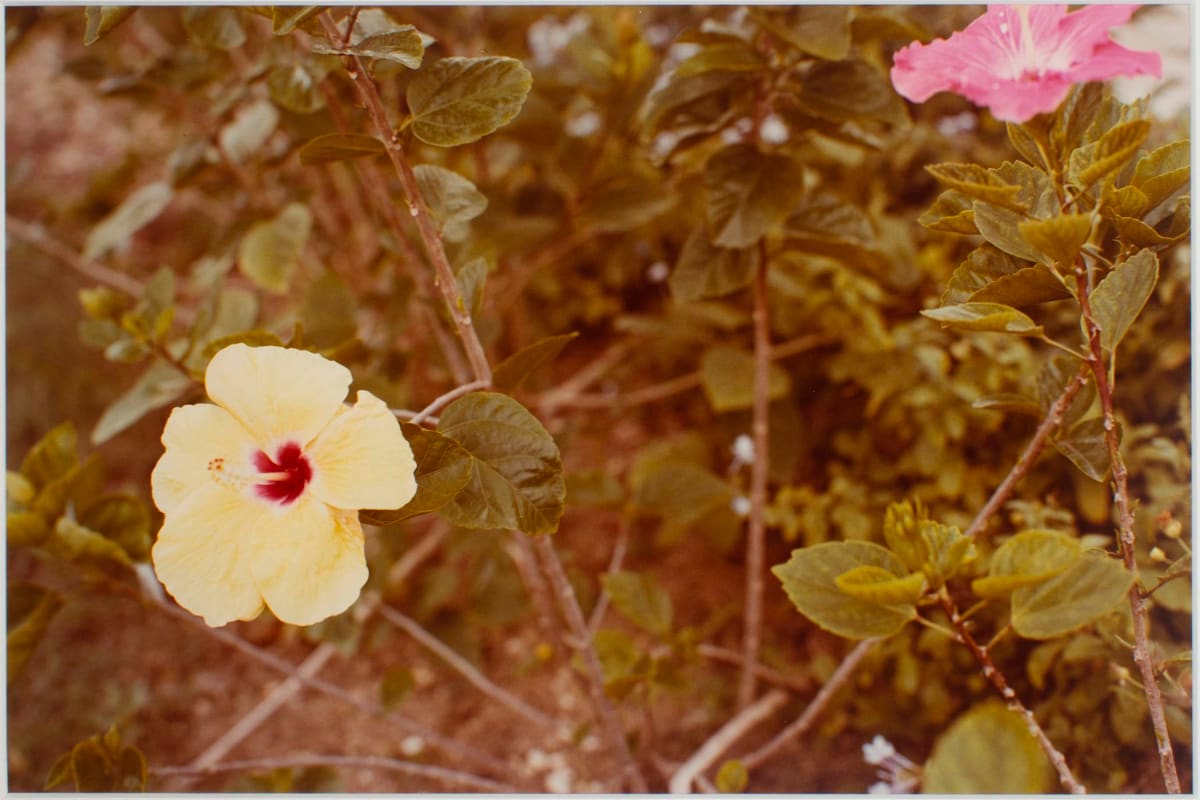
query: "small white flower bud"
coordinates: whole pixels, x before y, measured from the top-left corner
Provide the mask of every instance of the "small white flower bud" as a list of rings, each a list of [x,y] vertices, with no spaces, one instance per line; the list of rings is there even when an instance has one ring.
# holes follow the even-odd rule
[[[670,271],[669,265],[662,261],[656,261],[647,268],[646,277],[651,283],[660,283],[664,281],[668,278]]]
[[[741,434],[734,440],[731,450],[736,464],[740,465],[745,464],[751,464],[755,461],[756,453],[754,442],[752,438],[746,434]]]
[[[730,503],[731,510],[738,516],[743,518],[748,516],[751,510],[751,502],[746,496],[738,495],[733,498]]]
[[[785,122],[776,114],[772,113],[765,118],[762,122],[760,130],[760,138],[764,143],[778,145],[787,142],[790,137],[790,132]]]

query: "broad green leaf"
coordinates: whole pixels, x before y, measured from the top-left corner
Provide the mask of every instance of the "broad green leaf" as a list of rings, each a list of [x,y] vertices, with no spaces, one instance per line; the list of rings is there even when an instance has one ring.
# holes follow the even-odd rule
[[[852,597],[873,603],[886,605],[915,603],[923,594],[927,584],[924,575],[918,572],[901,577],[882,567],[871,565],[862,565],[851,569],[835,578],[835,584],[837,588]]]
[[[100,258],[124,243],[135,233],[158,217],[169,204],[173,196],[173,190],[168,182],[154,182],[140,188],[126,198],[119,206],[92,229],[85,243],[83,254],[85,260],[92,261]]]
[[[1014,274],[1026,266],[1024,262],[1000,250],[988,243],[984,243],[971,252],[952,274],[940,301],[943,306],[968,302],[974,294],[984,289],[998,279]]]
[[[302,164],[312,165],[381,154],[386,151],[385,145],[375,136],[347,133],[334,133],[315,137],[304,144],[299,150],[299,157]]]
[[[503,360],[493,369],[492,384],[498,389],[510,393],[519,387],[528,376],[554,359],[568,344],[579,336],[579,332],[565,334],[543,338]]]
[[[327,271],[306,289],[299,313],[299,319],[303,326],[304,338],[308,346],[320,349],[334,347],[353,338],[357,332],[356,311],[357,300],[355,294],[335,272]]]
[[[703,47],[700,51],[691,56],[678,65],[675,70],[675,76],[682,78],[689,77],[711,71],[754,71],[764,67],[765,63],[761,55],[747,43],[740,40],[733,40]]]
[[[133,496],[116,494],[108,496],[89,506],[78,518],[81,525],[104,536],[117,544],[134,560],[145,560],[148,555],[151,543],[151,521],[149,512],[145,505]]]
[[[567,503],[573,507],[619,508],[625,501],[626,493],[621,481],[607,469],[601,468],[578,472],[573,472],[566,475],[567,495]]]
[[[1101,332],[1100,339],[1103,348],[1110,351],[1117,346],[1141,311],[1150,297],[1158,281],[1159,269],[1157,256],[1153,252],[1144,249],[1118,264],[1095,288],[1089,296],[1093,317]]]
[[[975,552],[972,540],[965,537],[956,526],[945,525],[932,520],[924,519],[917,523],[917,532],[923,543],[923,549],[926,555],[921,567],[930,588],[939,589],[948,580],[956,575],[960,568],[974,558]]]
[[[851,42],[851,7],[836,5],[807,6],[799,5],[782,10],[766,8],[759,6],[749,6],[750,13],[757,21],[785,42],[809,54],[825,60],[835,61],[845,58],[849,53]]]
[[[85,46],[93,44],[127,19],[138,8],[131,6],[89,6],[85,8],[86,26],[84,41]]]
[[[275,130],[279,120],[279,112],[270,100],[262,99],[251,102],[240,109],[231,121],[222,128],[218,135],[218,142],[223,153],[228,159],[237,164],[245,163],[260,151]]]
[[[974,212],[973,201],[970,197],[955,190],[948,190],[941,193],[932,206],[916,220],[923,226],[932,230],[969,235],[978,233],[974,221]]]
[[[422,164],[414,167],[414,173],[422,196],[436,219],[444,226],[470,221],[484,212],[488,204],[488,200],[471,181],[451,170],[439,166]]]
[[[1066,214],[1043,220],[1027,220],[1018,224],[1019,234],[1031,245],[1049,258],[1049,263],[1058,265],[1068,270],[1072,269],[1082,247],[1088,240],[1092,227],[1092,216],[1088,214]]]
[[[114,725],[106,734],[98,734],[76,744],[72,749],[57,760],[50,772],[45,788],[49,789],[70,780],[78,792],[119,792],[123,793],[144,792],[147,776],[147,765],[144,755],[134,746],[122,743]]]
[[[470,480],[464,489],[439,512],[453,523],[468,528],[519,530],[531,535],[551,533],[556,530],[564,508],[565,484],[557,445],[538,420],[518,402],[502,394],[477,392],[454,401],[441,413],[438,431],[461,445],[472,456]]]
[[[27,508],[33,501],[36,496],[37,490],[33,483],[23,474],[9,470],[6,474],[6,509],[9,513]]]
[[[190,6],[182,9],[182,20],[189,39],[195,43],[205,47],[228,50],[240,47],[246,40],[245,32],[241,24],[241,12],[235,8],[215,6]]]
[[[1150,132],[1151,124],[1145,120],[1132,120],[1115,126],[1109,130],[1094,143],[1078,148],[1071,154],[1068,165],[1067,176],[1070,184],[1084,191],[1097,182],[1119,171],[1132,160]]]
[[[289,34],[302,25],[325,10],[324,7],[286,6],[277,6],[271,8],[273,20],[272,30],[275,35],[282,36]]]
[[[974,580],[971,585],[974,592],[981,597],[988,599],[1006,597],[1018,588],[1043,582],[1063,572],[1081,556],[1082,550],[1079,540],[1058,532],[1046,530],[1027,530],[1014,535],[1003,543],[991,557],[987,576]]]
[[[857,639],[888,636],[898,632],[908,622],[916,617],[915,607],[910,604],[883,605],[852,597],[838,588],[835,582],[838,576],[860,566],[880,567],[894,574],[906,573],[902,564],[889,550],[876,544],[862,541],[825,542],[793,551],[790,560],[771,569],[782,583],[785,591],[800,612],[819,626],[837,635]]]
[[[1020,213],[976,200],[973,205],[973,221],[979,233],[989,242],[1001,250],[1026,261],[1036,262],[1040,261],[1040,253],[1020,233],[1019,224],[1026,218]]]
[[[719,793],[741,793],[746,789],[749,779],[749,774],[744,764],[736,759],[730,759],[722,763],[713,782]]]
[[[1013,333],[1024,335],[1037,336],[1042,335],[1042,328],[1034,323],[1030,317],[1012,307],[995,303],[981,303],[970,302],[924,310],[920,314],[941,323],[944,327],[961,330]]]
[[[81,559],[93,559],[110,560],[131,566],[132,562],[126,552],[117,543],[65,516],[59,518],[52,534],[45,544],[45,549],[55,556],[67,561],[75,561]]]
[[[734,493],[727,483],[702,466],[682,461],[668,461],[656,463],[640,458],[629,476],[634,507],[640,511],[660,517],[673,533],[681,533],[690,527],[727,510]]]
[[[1106,215],[1129,218],[1140,217],[1146,213],[1150,208],[1148,196],[1138,188],[1134,186],[1110,187],[1105,190],[1102,200],[1101,209]]]
[[[799,93],[795,100],[805,112],[838,123],[866,119],[879,121],[892,125],[900,125],[909,121],[903,102],[896,93],[885,73],[866,61],[850,59],[839,61],[816,61],[802,74],[799,84]]]
[[[1024,124],[1017,124],[1010,122],[1005,124],[1009,140],[1020,156],[1033,166],[1047,170],[1050,166],[1046,159],[1046,153],[1050,150],[1045,125],[1039,125],[1035,122]]]
[[[650,677],[650,668],[649,660],[637,647],[631,638],[622,631],[616,630],[602,629],[595,634],[593,641],[604,678],[605,690],[609,696],[618,701],[626,697],[633,688]]]
[[[238,265],[241,271],[259,287],[278,294],[287,293],[311,229],[312,217],[307,207],[299,203],[290,203],[273,219],[259,222],[252,226],[240,242],[238,252]]]
[[[1190,234],[1190,223],[1188,219],[1190,212],[1190,207],[1185,196],[1180,201],[1173,215],[1160,223],[1157,228],[1152,227],[1141,220],[1119,216],[1113,219],[1121,238],[1134,246],[1153,249],[1157,251],[1178,243],[1188,238]]]
[[[601,582],[615,609],[635,625],[657,636],[664,637],[670,634],[673,620],[673,609],[670,596],[654,579],[647,575],[628,571],[602,574]]]
[[[1086,475],[1094,481],[1103,481],[1111,466],[1110,456],[1106,441],[1102,418],[1092,418],[1080,422],[1052,440],[1056,448],[1076,465]]]
[[[380,687],[380,703],[385,710],[394,710],[400,706],[416,687],[416,681],[412,670],[407,667],[397,667],[389,670],[383,677]]]
[[[1080,367],[1079,361],[1067,356],[1055,356],[1044,363],[1036,377],[1036,395],[1041,414],[1048,413],[1052,405],[1062,394],[1069,383],[1075,379]],[[1060,428],[1068,428],[1083,417],[1090,408],[1096,396],[1094,381],[1088,380],[1064,413]]]
[[[469,261],[458,269],[455,276],[458,285],[460,308],[468,311],[473,317],[477,315],[481,307],[483,294],[489,272],[487,260],[481,256]]]
[[[37,546],[46,540],[50,534],[50,529],[45,519],[41,514],[31,511],[9,511],[6,518],[6,537],[9,545],[18,546]]]
[[[1048,133],[1048,139],[1060,163],[1066,163],[1070,155],[1084,140],[1084,136],[1092,127],[1102,109],[1112,103],[1107,88],[1098,81],[1079,84],[1072,88],[1054,116],[1053,123]]]
[[[752,245],[783,221],[804,194],[803,170],[795,160],[787,156],[761,154],[752,145],[738,144],[724,149],[709,158],[705,166],[704,179],[707,202],[706,214],[712,243],[720,247],[740,248]]]
[[[922,790],[932,794],[1004,794],[1047,793],[1055,788],[1052,767],[1021,715],[1008,709],[998,700],[990,699],[961,715],[938,739],[929,760],[925,763]]]
[[[980,200],[999,206],[1022,212],[1026,207],[1016,199],[1021,187],[1006,183],[995,172],[978,165],[969,163],[940,163],[927,165],[924,168],[942,185],[974,200]]]
[[[612,233],[630,230],[650,222],[672,208],[676,202],[676,195],[665,188],[658,173],[648,165],[626,162],[621,165],[620,171],[605,177],[587,189],[585,205],[579,219],[580,226],[599,232]]]
[[[741,85],[746,80],[743,73],[716,71],[681,78],[673,74],[665,85],[651,92],[639,112],[641,123],[647,131],[651,133],[685,115],[687,110],[697,103],[712,105],[720,103],[721,99]],[[719,120],[721,110],[717,108]]]
[[[278,64],[268,73],[267,84],[271,98],[276,104],[290,111],[301,114],[311,114],[324,107],[324,99],[319,89],[319,78],[313,75],[303,64]]]
[[[712,244],[703,225],[695,227],[684,244],[668,282],[672,295],[677,302],[689,302],[714,297],[721,297],[751,284],[758,259],[756,250],[723,248]]]
[[[62,604],[62,597],[56,593],[31,584],[9,581],[7,596],[7,681],[10,686],[42,638],[47,628]]]
[[[157,360],[132,386],[105,409],[92,432],[91,439],[93,444],[99,445],[126,429],[151,411],[171,404],[193,386],[191,379],[171,365]]]
[[[1190,179],[1190,140],[1184,139],[1159,147],[1137,162],[1132,180],[1132,186],[1138,188],[1147,199],[1147,209],[1155,208],[1181,188],[1187,185]],[[1140,216],[1140,214],[1126,214],[1126,216]]]
[[[718,346],[706,350],[701,359],[700,370],[703,387],[713,409],[720,412],[749,408],[754,404],[754,383],[755,363],[753,355],[737,348]],[[791,391],[791,380],[786,371],[773,363],[769,367],[768,397],[772,400],[780,399]]]
[[[426,143],[443,147],[451,147],[476,141],[508,123],[518,114],[532,86],[532,75],[517,59],[502,57],[461,58],[453,57],[439,60],[421,71],[409,84],[406,94],[414,135]]]
[[[1021,636],[1032,639],[1050,639],[1076,630],[1104,615],[1125,598],[1135,579],[1118,560],[1090,550],[1059,575],[1035,586],[1020,588],[1013,593],[1011,619],[1014,630]]]
[[[323,42],[315,43],[313,47],[314,52],[325,54],[343,54],[395,62],[413,70],[420,68],[425,50],[425,42],[419,31],[411,25],[401,25],[391,30],[370,35],[358,40],[347,46],[332,46]]]
[[[22,460],[20,472],[36,489],[41,489],[52,481],[62,478],[70,473],[78,464],[77,445],[77,435],[73,423],[67,421],[50,430],[35,444]]]
[[[1060,279],[1046,265],[1039,264],[1027,267],[1023,267],[1010,275],[1001,276],[969,296],[969,302],[997,303],[1018,308],[1022,308],[1071,297],[1071,293]]]
[[[363,519],[373,524],[386,525],[421,514],[437,511],[452,501],[473,479],[473,456],[456,442],[441,433],[408,423],[401,423],[402,432],[412,448],[416,464],[415,478],[417,485],[417,493],[405,506],[397,510],[362,510]]]

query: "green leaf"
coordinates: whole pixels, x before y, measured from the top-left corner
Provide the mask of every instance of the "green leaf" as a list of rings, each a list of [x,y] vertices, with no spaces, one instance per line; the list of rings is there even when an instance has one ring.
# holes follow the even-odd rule
[[[703,299],[727,295],[748,285],[752,282],[758,259],[756,250],[750,249],[731,249],[711,244],[705,227],[701,225],[694,228],[684,244],[668,282],[672,295],[677,302],[692,302]]]
[[[627,231],[653,221],[676,204],[676,195],[665,188],[658,173],[646,164],[625,162],[617,173],[607,175],[586,190],[586,203],[580,215],[579,225],[594,231],[608,233]]]
[[[299,203],[289,203],[274,219],[255,223],[242,238],[238,252],[238,265],[243,274],[260,287],[273,293],[282,294],[287,292],[297,268],[311,229],[312,217],[307,207]]]
[[[51,532],[45,518],[41,514],[31,511],[9,511],[6,518],[6,536],[8,544],[14,546],[35,546],[44,542]]]
[[[173,197],[173,190],[168,182],[154,182],[142,187],[127,197],[119,206],[92,229],[85,242],[83,257],[88,261],[99,259],[113,249],[123,244],[135,233],[158,217],[165,209]]]
[[[923,594],[927,585],[924,574],[918,572],[901,577],[882,567],[871,565],[863,565],[853,568],[835,578],[835,587],[852,597],[873,603],[887,605],[915,603]]]
[[[908,121],[905,105],[896,93],[886,75],[876,67],[865,61],[851,59],[840,61],[818,61],[810,65],[800,78],[799,95],[795,100],[805,112],[836,122],[860,121],[864,118],[900,126]]]
[[[1047,132],[1044,125],[1039,125],[1035,122],[1024,124],[1017,124],[1010,122],[1005,125],[1009,140],[1018,154],[1030,164],[1039,168],[1048,169],[1051,165],[1047,163],[1045,153],[1049,151]]]
[[[471,181],[451,170],[438,166],[421,164],[414,167],[414,172],[420,192],[428,205],[434,217],[444,226],[470,221],[484,212],[488,204],[488,200]]]
[[[1157,256],[1149,250],[1143,249],[1131,257],[1118,263],[1110,273],[1095,287],[1089,298],[1094,319],[1101,332],[1100,339],[1103,349],[1113,351],[1146,304],[1158,281],[1159,267]]]
[[[752,245],[782,222],[804,194],[803,170],[797,162],[788,156],[762,154],[749,144],[738,144],[724,149],[709,158],[705,166],[704,179],[707,202],[706,214],[712,243],[721,247],[740,248]]]
[[[421,71],[409,84],[406,94],[414,134],[421,140],[434,146],[451,147],[476,141],[508,123],[519,113],[532,86],[532,75],[517,59],[501,57],[459,58],[442,58]]]
[[[302,164],[308,166],[361,157],[382,154],[387,150],[384,145],[377,137],[360,134],[342,133],[334,133],[315,137],[304,144],[299,150],[299,157]]]
[[[385,525],[422,514],[439,510],[456,498],[472,482],[474,465],[472,455],[455,441],[440,433],[409,423],[401,423],[402,432],[412,448],[416,464],[415,478],[417,485],[417,493],[405,506],[397,510],[362,510],[364,520],[373,524]]]
[[[138,9],[136,7],[128,6],[89,6],[85,8],[86,26],[84,37],[84,46],[91,45],[122,23]]]
[[[357,331],[356,310],[357,300],[355,294],[335,272],[327,270],[305,290],[304,298],[299,311],[299,319],[302,324],[306,345],[318,349],[331,348],[354,338]]]
[[[973,580],[971,585],[974,592],[981,597],[989,599],[1006,597],[1018,588],[1035,585],[1062,573],[1081,556],[1082,548],[1079,540],[1058,532],[1046,530],[1027,530],[1014,535],[1003,543],[991,557],[987,576]]]
[[[230,50],[241,46],[246,40],[245,32],[241,24],[241,12],[235,8],[214,6],[190,6],[182,9],[182,20],[189,39],[200,46],[224,50]]]
[[[132,562],[127,554],[117,543],[65,516],[58,519],[52,535],[45,544],[45,550],[66,561],[74,561],[82,559],[95,559],[115,561],[128,566],[132,566]]]
[[[457,270],[455,276],[458,284],[460,308],[468,311],[473,317],[478,315],[482,302],[483,294],[488,274],[488,264],[486,258],[478,257],[469,261]]]
[[[929,760],[925,763],[922,790],[932,794],[988,794],[1047,793],[1055,787],[1052,767],[1022,717],[1007,708],[998,700],[990,699],[961,715],[938,739]]]
[[[961,330],[1012,333],[1034,336],[1040,336],[1043,331],[1031,318],[1014,308],[1002,304],[969,302],[932,309],[922,310],[920,314],[941,323],[944,327]]]
[[[1055,114],[1048,138],[1060,162],[1065,163],[1071,154],[1083,141],[1085,135],[1092,127],[1102,109],[1107,105],[1111,105],[1112,101],[1105,86],[1098,82],[1088,82],[1074,86]]]
[[[893,574],[905,574],[904,566],[889,550],[876,544],[862,541],[825,542],[811,547],[794,550],[788,562],[773,567],[772,571],[781,582],[787,595],[802,614],[824,629],[841,636],[856,639],[891,636],[917,616],[912,604],[880,604],[852,597],[837,587],[836,578],[859,566],[880,567]]]
[[[926,555],[920,567],[927,580],[929,587],[936,590],[956,574],[963,565],[974,558],[975,552],[972,540],[965,537],[956,526],[946,525],[924,518],[917,523],[917,532],[923,543],[923,550]]]
[[[308,21],[325,10],[324,7],[282,6],[271,7],[273,22],[272,30],[275,35],[280,36],[288,35]]]
[[[232,120],[221,129],[218,135],[218,143],[225,156],[236,164],[244,163],[261,150],[275,130],[279,120],[279,112],[270,100],[263,99],[250,102],[239,110]]]
[[[1055,356],[1043,364],[1036,377],[1036,395],[1040,414],[1047,414],[1053,404],[1075,378],[1079,370],[1080,364],[1076,359],[1068,356]],[[1088,380],[1064,413],[1059,429],[1069,427],[1082,418],[1090,408],[1096,396],[1095,383]]]
[[[1006,183],[993,171],[972,163],[941,163],[926,165],[925,169],[944,186],[972,199],[1019,211],[1025,210],[1026,206],[1015,198],[1022,187]]]
[[[1138,161],[1132,180],[1132,186],[1140,190],[1147,199],[1146,210],[1155,208],[1177,191],[1187,185],[1190,179],[1190,140],[1184,139],[1157,148]],[[1140,214],[1128,214],[1125,216],[1140,216]]]
[[[705,46],[698,52],[686,59],[675,68],[675,76],[683,78],[714,71],[753,71],[766,67],[762,56],[747,43],[739,39]]]
[[[629,636],[622,631],[614,630],[599,630],[594,637],[594,644],[604,678],[606,694],[619,701],[629,694],[637,684],[646,681],[650,676],[649,660],[642,654]]]
[[[324,107],[324,99],[319,88],[320,80],[301,64],[278,64],[268,73],[267,84],[271,98],[276,104],[290,111],[301,114],[311,114]]]
[[[1032,639],[1050,639],[1081,628],[1112,610],[1127,594],[1136,578],[1118,561],[1095,551],[1085,552],[1074,564],[1057,576],[1037,585],[1016,590],[1012,597],[1012,626],[1020,636]]]
[[[394,710],[400,706],[416,687],[416,681],[412,670],[408,667],[397,667],[389,670],[384,676],[380,685],[380,702],[385,710]]]
[[[502,394],[477,392],[454,401],[441,414],[438,431],[461,445],[471,456],[471,475],[466,487],[439,512],[453,523],[466,528],[519,530],[531,535],[551,533],[556,530],[564,508],[565,484],[557,445],[538,420],[518,402]]]
[[[44,635],[47,628],[62,605],[61,595],[31,584],[9,581],[7,595],[7,681],[10,686]]]
[[[1093,418],[1081,422],[1071,427],[1069,431],[1052,439],[1056,449],[1070,460],[1088,477],[1099,482],[1104,480],[1111,466],[1109,451],[1106,443],[1103,419]]]
[[[713,782],[720,793],[741,793],[746,789],[749,779],[749,774],[744,764],[739,759],[729,759],[722,763]]]
[[[1151,124],[1145,120],[1133,120],[1116,125],[1109,130],[1095,142],[1076,149],[1070,156],[1067,172],[1069,183],[1081,190],[1086,190],[1098,181],[1119,171],[1132,160],[1150,132]]]
[[[670,633],[673,620],[673,609],[670,596],[656,581],[648,575],[627,571],[601,575],[601,582],[615,609],[638,627],[658,636],[665,637]]]
[[[639,458],[629,476],[634,507],[640,511],[660,517],[667,528],[666,537],[672,539],[695,525],[717,518],[723,513],[733,513],[728,511],[734,493],[729,484],[698,464],[682,461]]]
[[[979,233],[989,242],[1001,250],[1026,261],[1036,262],[1040,261],[1040,253],[1021,235],[1019,225],[1026,218],[1020,213],[979,201],[973,203],[973,221]]]
[[[104,536],[113,541],[125,551],[131,559],[141,561],[147,559],[151,543],[151,521],[149,512],[145,505],[133,496],[116,494],[108,496],[89,506],[78,518],[81,525]]]
[[[77,436],[73,423],[67,421],[50,430],[36,443],[22,460],[20,472],[37,489],[41,489],[52,481],[62,478],[70,473],[78,465]]]
[[[517,389],[528,376],[554,359],[568,344],[579,336],[578,332],[565,334],[543,338],[503,360],[493,369],[492,383],[496,388],[509,393]]]
[[[1159,223],[1158,228],[1152,227],[1141,220],[1118,216],[1113,219],[1121,238],[1130,244],[1139,247],[1160,250],[1184,240],[1190,235],[1190,204],[1185,196],[1180,201],[1172,217]]]
[[[1027,220],[1019,223],[1018,228],[1020,235],[1031,245],[1049,258],[1049,263],[1058,265],[1068,270],[1072,268],[1081,249],[1090,236],[1092,225],[1092,214],[1064,214],[1044,220]]]
[[[166,362],[156,361],[132,386],[105,409],[92,432],[91,439],[93,444],[99,445],[131,426],[149,412],[172,403],[194,385],[188,377]]]
[[[722,412],[750,408],[754,402],[754,383],[755,363],[753,355],[737,348],[722,346],[707,349],[701,359],[700,369],[702,385],[713,409]],[[787,396],[791,390],[791,382],[789,374],[773,362],[769,368],[768,396],[772,401]]]
[[[358,56],[364,58],[379,59],[401,64],[409,69],[415,70],[420,68],[425,50],[425,42],[419,31],[413,25],[400,25],[394,29],[369,35],[347,46],[332,46],[323,42],[316,42],[313,47],[314,52],[325,54],[341,54]]]
[[[805,6],[801,5],[789,8],[785,11],[755,6],[748,7],[752,16],[761,24],[784,41],[804,52],[822,59],[834,61],[845,58],[849,52],[851,43],[851,7],[835,5]]]
[[[932,206],[917,219],[920,224],[932,230],[969,235],[973,235],[978,232],[974,222],[973,200],[966,195],[955,190],[948,190],[939,195]]]
[[[1002,276],[970,295],[969,301],[976,302],[997,303],[1018,308],[1022,308],[1071,297],[1071,293],[1051,269],[1041,264],[1023,267],[1010,275]]]

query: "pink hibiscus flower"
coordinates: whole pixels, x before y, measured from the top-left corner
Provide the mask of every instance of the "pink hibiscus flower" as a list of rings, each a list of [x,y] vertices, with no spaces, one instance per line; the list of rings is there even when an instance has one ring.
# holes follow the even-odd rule
[[[990,110],[999,120],[1022,122],[1039,113],[1054,111],[1075,83],[1108,79],[1120,75],[1150,74],[1161,78],[1161,56],[1157,53],[1128,50],[1109,37],[1109,29],[1126,23],[1139,5],[1092,5],[1068,14],[1066,5],[992,6],[964,30],[925,45],[915,42],[896,53],[891,74],[893,85],[900,94],[915,102],[922,102],[941,90],[953,91]]]

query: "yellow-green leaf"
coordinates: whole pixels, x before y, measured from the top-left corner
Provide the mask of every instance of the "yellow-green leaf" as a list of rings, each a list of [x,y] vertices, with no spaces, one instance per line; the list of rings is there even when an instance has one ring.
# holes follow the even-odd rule
[[[1119,561],[1094,551],[1085,553],[1062,573],[1038,585],[1017,589],[1012,596],[1012,626],[1020,636],[1032,639],[1048,639],[1063,635],[1086,625],[1107,613],[1125,598],[1135,578]]]
[[[62,604],[62,597],[56,593],[31,584],[10,582],[7,595],[7,680],[10,685],[29,658]]]
[[[915,603],[923,594],[927,584],[924,575],[920,573],[914,573],[901,577],[884,568],[871,565],[862,565],[851,569],[835,578],[835,585],[842,591],[854,598],[885,605]]]
[[[456,498],[473,479],[473,459],[471,454],[454,440],[438,432],[408,423],[401,423],[402,432],[412,448],[416,465],[415,478],[417,485],[417,492],[407,505],[397,510],[362,510],[363,520],[373,524],[384,525],[440,509]]]
[[[421,70],[409,85],[406,94],[414,134],[423,141],[436,146],[449,147],[473,142],[493,132],[509,122],[519,113],[532,86],[532,75],[517,59],[502,57],[463,58],[453,57],[442,59]]]
[[[566,334],[547,337],[532,344],[503,360],[493,370],[492,383],[496,388],[510,393],[518,388],[529,375],[554,359],[568,344],[579,336],[578,331]]]
[[[1092,226],[1092,218],[1090,214],[1065,214],[1044,220],[1027,220],[1019,223],[1018,228],[1021,236],[1030,244],[1050,259],[1049,263],[1068,269],[1072,268],[1081,248],[1088,240]]]
[[[411,25],[400,25],[390,30],[372,34],[358,40],[347,46],[331,46],[323,41],[313,45],[314,52],[325,54],[342,54],[389,61],[397,63],[414,70],[421,66],[425,49],[425,42],[419,31]]]
[[[1133,120],[1116,125],[1106,132],[1096,142],[1076,149],[1070,156],[1067,173],[1069,182],[1078,189],[1085,190],[1094,184],[1118,171],[1131,161],[1150,132],[1151,124],[1145,120]]]
[[[83,255],[84,259],[90,261],[98,259],[125,242],[135,233],[158,217],[167,207],[173,196],[173,190],[168,182],[154,182],[142,187],[131,194],[112,212],[93,228],[85,243]]]
[[[449,169],[433,165],[420,164],[414,167],[414,172],[420,192],[434,216],[444,226],[470,221],[484,212],[488,204],[488,200],[470,180]]]
[[[342,133],[335,133],[315,137],[304,144],[299,151],[299,157],[302,164],[313,165],[348,159],[381,154],[387,149],[377,137],[362,134]]]
[[[749,779],[749,775],[745,766],[739,759],[729,759],[721,765],[714,780],[714,784],[720,793],[741,793],[746,789]]]
[[[1102,348],[1113,351],[1142,310],[1152,293],[1157,282],[1159,271],[1158,258],[1152,251],[1143,249],[1131,257],[1121,262],[1095,287],[1090,296],[1093,317],[1101,332],[1100,337]]]
[[[245,32],[241,24],[241,12],[235,8],[215,6],[189,6],[182,9],[182,18],[185,29],[190,40],[202,46],[225,50],[240,47],[246,40]]]
[[[998,700],[990,699],[961,715],[938,739],[929,760],[925,763],[922,790],[932,794],[1005,794],[1046,793],[1055,787],[1052,767],[1020,714],[1008,709]]]
[[[1131,185],[1138,188],[1147,199],[1147,209],[1156,207],[1178,190],[1188,184],[1190,177],[1190,140],[1184,139],[1160,147],[1143,157],[1136,165]],[[1126,214],[1126,216],[1140,216],[1140,214]]]
[[[1047,530],[1025,530],[1006,540],[992,555],[987,576],[972,581],[972,590],[981,597],[990,598],[1006,597],[1018,588],[1037,584],[1060,574],[1080,557],[1082,548],[1078,540],[1064,534]]]
[[[1111,466],[1110,455],[1106,441],[1103,420],[1098,417],[1081,421],[1053,439],[1054,446],[1092,480],[1103,481]]]
[[[139,420],[147,413],[172,403],[193,385],[192,381],[175,367],[162,361],[155,361],[132,386],[109,405],[102,414],[91,434],[91,442],[98,445],[108,440]]]
[[[1031,318],[1014,308],[1002,304],[969,302],[932,309],[922,310],[922,315],[939,322],[945,327],[960,330],[1014,333],[1023,335],[1038,336],[1042,334],[1042,327],[1037,325]]]
[[[1026,219],[1021,213],[977,200],[973,204],[973,221],[980,235],[993,245],[1003,251],[1026,261],[1036,262],[1040,261],[1040,254],[1020,233],[1019,224]]]
[[[968,163],[940,163],[927,165],[924,168],[940,183],[948,189],[952,189],[967,197],[1019,211],[1025,210],[1026,206],[1016,199],[1021,186],[1008,184],[992,171],[976,164]]]
[[[238,252],[238,265],[241,271],[257,285],[271,292],[281,294],[286,292],[289,288],[311,229],[312,217],[307,207],[299,203],[290,203],[273,219],[256,223],[242,238]]]
[[[740,40],[735,40],[706,46],[685,60],[675,70],[675,76],[682,78],[713,71],[751,71],[763,68],[765,64],[761,55],[747,43]]]
[[[798,203],[804,192],[803,170],[796,161],[788,156],[762,154],[751,145],[739,144],[725,148],[708,159],[703,173],[707,203],[706,213],[712,243],[721,247],[738,248],[751,246],[782,222]]]
[[[267,83],[271,98],[276,104],[290,111],[301,114],[311,114],[324,107],[324,99],[319,88],[320,78],[314,75],[302,64],[285,64],[277,64],[268,74]]]
[[[73,423],[67,421],[50,430],[32,447],[21,462],[20,473],[37,489],[41,489],[52,481],[64,477],[78,464],[77,443],[77,435]]]
[[[692,302],[703,299],[723,296],[746,286],[752,281],[757,262],[757,252],[753,249],[733,249],[715,246],[711,242],[703,225],[695,227],[684,244],[668,282],[673,297],[679,302]]]
[[[736,347],[718,346],[706,350],[701,359],[700,371],[703,388],[714,410],[721,412],[750,408],[754,402],[754,382],[755,364],[753,355]],[[768,396],[772,401],[786,396],[791,390],[791,377],[780,367],[773,363],[769,367]]]
[[[126,20],[126,19],[138,9],[132,6],[89,6],[85,8],[86,26],[84,41],[85,46],[90,45],[97,41]]]
[[[601,582],[615,609],[631,622],[650,633],[663,637],[670,633],[673,620],[673,608],[670,596],[651,576],[630,571],[602,574]]]

